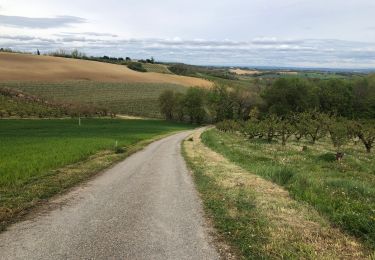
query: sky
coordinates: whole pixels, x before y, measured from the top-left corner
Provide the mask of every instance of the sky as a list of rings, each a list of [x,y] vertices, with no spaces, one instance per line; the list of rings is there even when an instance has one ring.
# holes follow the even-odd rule
[[[0,0],[0,47],[6,47],[18,50],[35,52],[38,48],[43,54],[60,49],[72,50],[76,49],[89,55],[100,56],[105,55],[121,57],[148,58],[152,56],[159,61],[182,62],[190,64],[258,67],[263,66],[323,68],[375,68],[375,0],[204,0],[117,0],[76,0],[72,1],[42,0]]]

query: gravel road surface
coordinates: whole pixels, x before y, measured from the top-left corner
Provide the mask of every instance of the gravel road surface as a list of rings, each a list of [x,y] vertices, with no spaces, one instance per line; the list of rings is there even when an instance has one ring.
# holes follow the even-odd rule
[[[189,173],[180,152],[181,141],[192,132],[184,132],[166,138],[151,144],[143,150],[137,153],[83,185],[60,197],[52,200],[49,207],[31,218],[10,226],[7,231],[0,233],[0,259],[6,259],[190,259],[218,259],[219,255],[212,243],[212,239],[206,226],[200,201]]]

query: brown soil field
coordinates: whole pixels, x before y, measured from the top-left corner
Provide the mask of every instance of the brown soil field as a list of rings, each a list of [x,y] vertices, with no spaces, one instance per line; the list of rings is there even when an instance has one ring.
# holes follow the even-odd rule
[[[267,72],[271,72],[269,71],[262,71],[252,70],[236,69],[232,69],[229,71],[238,75],[253,75]],[[275,73],[279,73],[283,75],[298,75],[298,72],[292,71],[275,71]]]
[[[138,72],[128,69],[126,66],[92,61],[64,58],[13,53],[0,53],[0,81],[44,81],[49,82],[75,80],[86,80],[104,82],[142,83],[163,83],[176,84],[186,86],[211,87],[213,82],[197,78],[151,72],[145,73]]]

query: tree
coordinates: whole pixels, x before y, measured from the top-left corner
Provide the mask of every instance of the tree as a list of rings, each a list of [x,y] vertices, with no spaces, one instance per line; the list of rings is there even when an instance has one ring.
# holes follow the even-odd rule
[[[244,125],[241,130],[244,135],[250,139],[252,139],[256,137],[261,135],[261,131],[260,126],[258,123],[258,121],[250,119],[251,120],[246,121]]]
[[[279,122],[277,126],[277,131],[280,136],[281,136],[282,144],[284,146],[285,146],[287,141],[296,131],[296,127],[294,126],[289,118],[284,118],[281,120],[279,120]]]
[[[227,87],[220,85],[215,85],[214,89],[210,92],[209,99],[210,106],[212,109],[214,114],[215,120],[215,121],[219,122],[224,120],[227,119],[233,119],[233,101],[232,101],[228,90]]]
[[[171,90],[164,90],[159,97],[159,105],[161,113],[165,116],[166,120],[172,120],[173,118],[173,113],[175,105],[175,95],[173,91]]]
[[[204,109],[204,97],[205,95],[204,90],[196,88],[190,88],[186,93],[184,103],[187,114],[189,117],[191,123],[195,123],[194,122],[198,124],[202,123],[205,117],[206,113]]]
[[[175,93],[175,102],[174,107],[175,105],[174,112],[174,117],[178,119],[180,122],[184,121],[185,115],[185,107],[184,105],[185,95],[181,93]]]
[[[343,158],[344,154],[342,150],[342,148],[348,141],[350,133],[348,128],[347,123],[343,118],[340,118],[335,120],[331,120],[328,128],[329,130],[331,140],[333,145],[336,149],[336,160],[340,161]]]
[[[311,138],[312,145],[313,143],[314,145],[316,141],[322,138],[326,135],[327,129],[327,125],[330,120],[330,118],[326,114],[315,111],[311,111],[303,113],[302,113],[300,117],[300,123],[303,124],[299,127],[304,131],[306,131],[306,135]]]
[[[351,133],[358,137],[366,148],[367,153],[371,153],[371,150],[375,142],[375,121],[373,120],[362,120],[358,121],[352,122],[350,130],[351,130]]]
[[[270,114],[263,120],[259,123],[259,127],[266,137],[268,142],[271,143],[273,140],[277,135],[277,126],[279,122],[280,119],[275,115],[274,114]]]
[[[276,81],[261,94],[261,95],[266,103],[266,107],[269,113],[272,113],[280,116],[289,114],[295,112],[301,112],[305,111],[309,109],[313,109],[318,108],[319,104],[317,89],[312,83],[306,80],[297,78],[283,78]]]
[[[351,117],[353,114],[353,99],[352,88],[351,84],[347,81],[334,79],[332,79],[325,81],[320,81],[319,98],[320,102],[320,106],[321,112],[329,114],[335,114],[339,116]]]

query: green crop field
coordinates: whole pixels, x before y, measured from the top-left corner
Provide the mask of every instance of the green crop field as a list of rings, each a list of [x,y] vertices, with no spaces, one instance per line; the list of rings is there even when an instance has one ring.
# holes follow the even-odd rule
[[[21,210],[34,201],[47,197],[82,180],[97,170],[109,165],[116,159],[122,159],[114,153],[116,140],[119,147],[125,147],[125,155],[128,148],[142,141],[154,138],[157,136],[180,130],[188,129],[192,127],[188,125],[155,120],[122,120],[100,119],[82,119],[82,125],[78,127],[78,121],[73,119],[57,119],[55,120],[0,120],[0,227],[3,220],[10,217],[13,213]],[[68,165],[83,161],[101,151],[107,151],[107,156],[95,165],[89,165],[85,171],[74,170],[69,171],[57,170]],[[95,159],[90,159],[88,163],[95,163]]]
[[[249,171],[286,188],[295,199],[310,204],[335,225],[360,238],[371,248],[375,249],[375,164],[374,155],[366,153],[361,145],[348,145],[345,149],[345,157],[340,163],[335,160],[335,152],[327,139],[312,145],[306,141],[300,143],[292,141],[284,147],[280,144],[276,143],[269,144],[259,139],[251,140],[239,135],[210,130],[202,135],[203,142],[214,150],[222,154],[233,162]],[[302,152],[302,146],[308,146],[307,151]]]
[[[184,86],[169,84],[139,83],[128,84],[126,83],[104,83],[88,81],[69,81],[58,83],[24,82],[0,83],[0,87],[6,87],[15,88],[29,94],[59,103],[74,103],[91,105],[102,108],[106,108],[115,113],[121,114],[158,118],[161,118],[158,105],[158,97],[166,89],[180,92],[184,92],[188,89]]]

